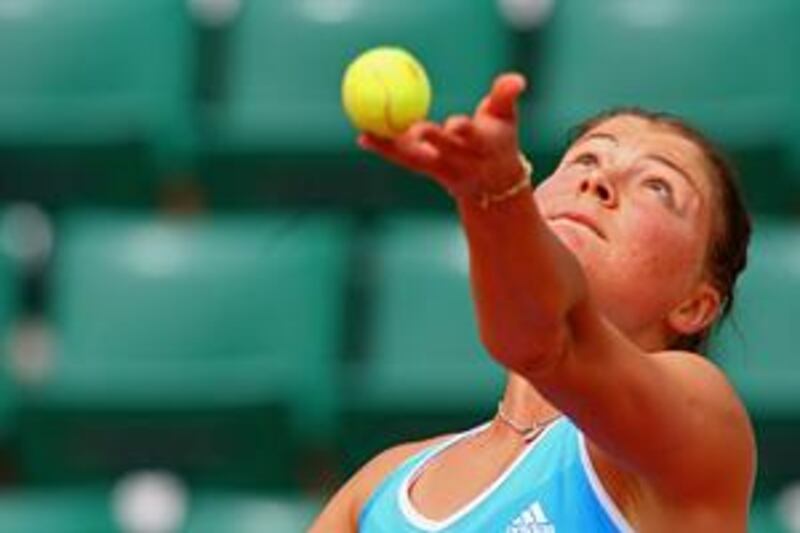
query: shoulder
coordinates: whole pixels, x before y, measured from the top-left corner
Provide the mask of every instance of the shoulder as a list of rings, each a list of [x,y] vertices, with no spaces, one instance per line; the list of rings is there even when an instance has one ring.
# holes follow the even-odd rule
[[[696,467],[697,477],[698,487],[707,494],[709,485],[718,486],[719,475],[731,481],[729,488],[750,492],[755,474],[756,446],[752,425],[746,409],[737,392],[723,372],[714,362],[696,353],[681,351],[666,351],[648,355],[655,360],[665,374],[671,377],[667,382],[680,384],[682,391],[674,397],[685,405],[675,405],[689,417],[686,438],[694,452],[686,457],[686,467]]]
[[[737,392],[722,370],[710,360],[696,353],[680,351],[666,351],[650,355],[666,373],[674,377],[691,393],[685,396],[687,402],[697,401],[698,423],[710,422],[722,429],[745,436],[752,435],[752,429],[747,411]]]
[[[381,482],[393,471],[409,458],[429,447],[439,443],[452,436],[448,434],[418,441],[401,444],[388,449],[382,452],[369,461],[356,475],[358,482],[355,501],[357,514]]]
[[[401,444],[385,450],[374,457],[349,479],[345,485],[335,494],[311,528],[312,532],[317,531],[342,530],[356,531],[359,514],[377,487],[388,475],[409,458],[430,446],[435,445],[451,436],[449,434],[418,441]]]
[[[633,516],[646,521],[655,506],[660,509],[654,514],[661,517],[668,509],[681,509],[682,517],[697,516],[713,517],[729,524],[744,520],[753,488],[756,464],[756,444],[751,423],[743,403],[721,369],[711,361],[695,352],[666,351],[646,355],[656,362],[664,376],[662,393],[676,402],[674,409],[683,413],[685,418],[683,443],[671,452],[665,451],[673,458],[665,458],[673,473],[668,484],[654,484],[613,459],[598,446],[587,439],[587,449],[592,465],[609,495],[627,517]],[[681,390],[671,390],[674,386]]]

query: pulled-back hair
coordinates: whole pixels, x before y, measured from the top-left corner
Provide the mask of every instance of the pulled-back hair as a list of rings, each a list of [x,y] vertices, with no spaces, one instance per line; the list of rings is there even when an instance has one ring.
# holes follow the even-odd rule
[[[736,171],[724,153],[700,131],[679,117],[666,113],[649,111],[636,107],[622,107],[605,111],[586,120],[573,129],[570,136],[570,144],[607,120],[621,116],[634,116],[655,125],[667,128],[697,146],[710,167],[717,206],[710,245],[705,260],[705,267],[709,280],[720,293],[722,304],[722,311],[716,322],[707,328],[694,334],[674,337],[668,348],[697,351],[706,350],[709,336],[713,327],[730,314],[734,300],[734,290],[737,279],[746,266],[748,249],[752,228],[752,223],[741,192]]]

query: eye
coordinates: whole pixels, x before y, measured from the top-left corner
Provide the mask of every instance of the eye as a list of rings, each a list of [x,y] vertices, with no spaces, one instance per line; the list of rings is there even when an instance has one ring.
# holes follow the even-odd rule
[[[591,153],[584,152],[573,158],[572,163],[588,167],[597,165],[599,161],[598,160],[597,156]]]
[[[674,205],[674,193],[671,184],[662,178],[650,178],[645,181],[644,184],[646,188],[652,191],[663,200],[667,201],[670,205]]]

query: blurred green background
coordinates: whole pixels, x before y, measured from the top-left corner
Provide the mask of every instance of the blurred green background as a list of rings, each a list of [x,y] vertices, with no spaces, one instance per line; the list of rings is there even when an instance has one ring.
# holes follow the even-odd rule
[[[523,103],[523,139],[541,178],[549,173],[567,142],[569,127],[604,108],[635,105],[681,114],[712,136],[735,159],[756,224],[749,268],[741,283],[734,317],[717,333],[712,351],[739,389],[752,414],[760,444],[759,477],[751,524],[754,532],[800,532],[800,367],[795,333],[800,322],[800,3],[794,0],[274,0],[0,0],[0,532],[302,532],[327,497],[368,458],[391,443],[470,427],[493,415],[504,373],[492,364],[477,339],[468,288],[466,248],[449,200],[433,185],[358,151],[341,107],[339,89],[344,67],[362,50],[384,44],[406,46],[426,65],[435,90],[433,119],[471,110],[499,72],[514,68],[529,76],[532,86]]]

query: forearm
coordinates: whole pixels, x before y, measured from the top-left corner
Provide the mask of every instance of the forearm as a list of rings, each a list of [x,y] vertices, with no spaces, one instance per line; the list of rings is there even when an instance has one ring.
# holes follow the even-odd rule
[[[483,209],[475,200],[458,200],[457,206],[469,247],[471,285],[481,339],[492,355],[509,369],[526,374],[535,369],[549,366],[563,351],[564,343],[569,341],[567,317],[571,309],[586,296],[586,285],[582,270],[574,256],[561,243],[542,218],[529,191],[523,192]]]
[[[525,79],[518,75],[511,74],[497,77],[490,93],[479,104],[473,116],[452,116],[441,126],[433,123],[419,122],[394,140],[362,135],[360,145],[406,168],[429,176],[456,199],[469,244],[472,286],[482,340],[493,356],[510,369],[529,375],[524,370],[535,366],[568,338],[566,320],[570,310],[585,297],[586,287],[580,267],[575,259],[549,230],[539,214],[529,190],[514,192],[525,166],[520,159],[516,103],[525,86]],[[481,209],[481,199],[490,201],[489,209]]]

